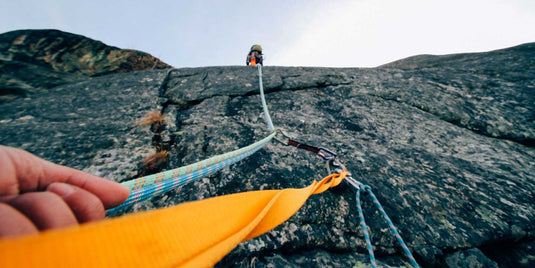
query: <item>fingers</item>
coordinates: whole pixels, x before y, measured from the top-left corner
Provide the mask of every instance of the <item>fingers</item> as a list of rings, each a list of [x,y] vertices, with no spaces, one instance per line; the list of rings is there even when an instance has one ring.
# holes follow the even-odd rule
[[[62,183],[52,183],[47,187],[47,191],[53,192],[63,199],[64,202],[69,206],[79,223],[83,223],[103,219],[105,216],[105,212],[104,207],[99,198],[89,192],[77,187]]]
[[[14,208],[4,203],[0,203],[0,237],[13,236],[18,236],[28,234],[34,234],[38,232],[38,230],[34,224],[23,214],[18,211]]]
[[[46,169],[47,172],[46,177],[47,179],[43,180],[43,185],[48,185],[55,182],[61,182],[73,185],[83,189],[93,194],[99,198],[106,209],[114,207],[124,202],[128,197],[130,190],[126,187],[118,183],[101,178],[81,171],[47,162],[47,165],[53,166]],[[53,181],[49,178],[61,178]]]
[[[106,208],[114,207],[124,202],[129,194],[129,189],[117,183],[74,169],[49,162],[25,151],[10,147],[0,146],[0,169],[5,175],[0,176],[0,195],[9,195],[46,189],[51,184],[55,182],[63,182],[77,186],[90,192],[99,198]]]
[[[106,216],[103,204],[98,197],[89,192],[78,187],[62,183],[52,183],[47,188],[47,192],[35,192],[14,196],[5,197],[0,205],[0,237],[9,236],[14,236],[35,233],[39,230],[55,229],[102,219]]]
[[[105,209],[114,207],[124,202],[128,197],[130,190],[120,184],[70,168],[49,162],[23,150],[8,147],[0,146],[0,236],[25,234],[55,228],[60,228],[105,218]],[[34,192],[47,190],[43,192]]]
[[[0,146],[0,170],[2,170],[3,175],[0,175],[0,195],[14,195],[19,193],[18,181],[16,176],[17,172],[13,159],[13,155],[12,153],[15,149],[10,147]]]
[[[40,230],[45,230],[55,228],[61,228],[77,224],[76,218],[66,203],[56,194],[49,192],[33,192],[20,195],[13,199],[8,201],[8,204],[23,214]]]

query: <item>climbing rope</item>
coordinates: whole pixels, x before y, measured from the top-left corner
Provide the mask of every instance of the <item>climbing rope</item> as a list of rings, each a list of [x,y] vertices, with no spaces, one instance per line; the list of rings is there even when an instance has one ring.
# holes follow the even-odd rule
[[[272,229],[292,216],[304,203],[310,195],[320,193],[339,184],[344,178],[357,190],[356,197],[360,220],[373,268],[377,266],[360,202],[360,191],[368,193],[385,219],[413,266],[419,267],[394,225],[369,187],[352,178],[345,167],[339,162],[335,153],[323,147],[310,146],[289,139],[285,144],[316,153],[329,163],[342,167],[341,171],[326,177],[319,182],[315,181],[309,186],[304,188],[247,192],[211,198],[195,202],[185,203],[177,206],[129,215],[74,227],[49,231],[19,238],[9,238],[0,240],[0,267],[26,266],[31,267],[61,267],[134,266],[186,266],[190,267],[213,266],[240,242],[256,237]],[[266,122],[271,134],[258,142],[231,152],[223,154],[183,167],[139,178],[123,183],[131,189],[131,194],[123,204],[107,212],[112,214],[127,206],[173,189],[191,181],[210,174],[239,161],[261,149],[281,131],[275,131],[266,103],[263,90],[261,65],[257,65],[261,98]]]
[[[415,267],[420,267],[417,263],[412,254],[405,243],[394,225],[376,197],[371,190],[371,187],[363,184],[357,181],[349,175],[345,178],[356,190],[356,201],[359,214],[360,224],[363,230],[372,267],[377,267],[377,266],[371,241],[368,230],[366,226],[365,220],[360,201],[360,192],[363,191],[367,192],[372,198],[374,203],[389,226],[410,262]],[[330,174],[332,174],[329,167],[329,163],[333,163],[344,168],[340,172],[347,172],[347,170],[337,158],[337,154],[327,148],[323,147],[312,146],[289,139],[285,142],[277,139],[281,144],[292,146],[312,152],[318,155],[327,161],[327,166]],[[259,84],[262,103],[266,121],[270,130],[273,131],[274,129],[265,100],[262,82],[262,70],[261,65],[257,65],[258,67]],[[278,131],[284,136],[288,138],[282,131]]]
[[[383,217],[386,221],[390,229],[393,233],[403,250],[405,254],[408,258],[411,264],[415,267],[420,267],[416,261],[394,225],[389,217],[376,197],[371,190],[371,187],[367,185],[361,184],[359,185],[359,189],[356,194],[357,204],[359,212],[359,216],[361,220],[361,225],[364,231],[368,248],[370,254],[370,258],[372,261],[372,265],[374,268],[373,262],[375,262],[373,255],[373,249],[371,246],[371,240],[369,236],[366,227],[362,210],[360,203],[360,192],[366,192],[369,194],[377,208]]]
[[[369,194],[380,213],[383,217],[402,248],[410,263],[415,267],[420,267],[414,258],[412,254],[403,240],[397,229],[385,211],[377,198],[373,193],[370,186],[366,185],[355,179],[349,173],[344,180],[356,189],[356,202],[358,210],[360,222],[361,227],[362,227],[372,267],[377,267],[377,266],[371,241],[367,227],[365,221],[364,216],[361,205],[360,198],[360,192],[364,192]],[[337,159],[333,159],[333,161],[329,161],[336,167],[341,167],[341,170],[347,171],[346,167]]]
[[[231,152],[226,153],[215,156],[186,166],[171,170],[150,175],[138,178],[121,183],[123,185],[133,190],[141,188],[149,185],[180,176],[185,175],[190,173],[219,163],[229,159],[246,153],[262,147],[272,139],[276,135],[276,131],[267,137],[260,141],[250,145]]]
[[[369,193],[380,212],[382,214],[396,238],[402,247],[405,253],[414,267],[420,267],[417,263],[406,245],[392,222],[371,190],[371,187],[363,184],[353,179],[349,176],[346,181],[347,181],[356,188],[356,200],[361,227],[362,227],[372,267],[377,267],[376,261],[369,233],[366,224],[360,201],[360,192],[365,191]],[[340,162],[336,159],[337,154],[330,150],[324,147],[313,146],[290,139],[289,138],[286,142],[279,140],[278,141],[285,145],[293,146],[297,148],[306,150],[314,153],[321,157],[325,160],[329,162],[332,160]],[[263,89],[262,76],[262,68],[260,64],[258,64],[258,70],[260,93],[266,122],[271,132],[274,129],[266,103]],[[280,131],[282,135],[288,138],[282,131]],[[344,166],[344,171],[347,172],[347,170]],[[328,174],[331,174],[330,169]]]
[[[356,200],[359,216],[360,222],[361,228],[362,226],[364,236],[366,243],[367,248],[370,259],[371,264],[373,268],[377,267],[376,260],[375,261],[374,251],[372,246],[370,237],[366,224],[365,220],[360,201],[360,187],[356,192]]]
[[[223,168],[231,165],[253,154],[265,146],[278,132],[274,132],[265,138],[251,145],[231,152],[215,156],[205,160],[183,167],[139,178],[124,183],[122,184],[132,189],[129,196],[125,202],[114,208],[108,210],[107,215],[114,215],[123,208],[133,204],[167,192],[173,189],[181,186],[187,183],[214,173]]]
[[[221,169],[237,162],[253,154],[274,138],[279,133],[286,137],[288,137],[280,130],[275,131],[266,102],[263,87],[262,65],[257,64],[258,71],[260,96],[266,123],[271,134],[262,140],[243,148],[228,153],[215,156],[199,162],[172,170],[151,175],[139,178],[123,183],[132,190],[130,195],[126,201],[119,206],[108,211],[108,215],[115,213],[125,207],[130,205],[163,193],[197,179],[211,174]],[[374,203],[389,226],[410,262],[415,267],[420,267],[417,263],[396,228],[371,190],[371,186],[365,185],[354,179],[348,174],[346,169],[337,158],[337,154],[326,148],[313,146],[302,143],[289,139],[286,142],[276,139],[285,145],[292,146],[312,152],[318,155],[328,162],[327,166],[329,169],[329,163],[343,168],[339,173],[344,175],[338,177],[340,181],[345,177],[347,182],[356,189],[356,202],[358,210],[360,222],[364,235],[372,267],[377,267],[376,261],[369,233],[366,224],[360,200],[360,193],[364,192],[370,195]],[[332,174],[330,170],[328,174]]]
[[[107,211],[107,216],[112,216],[117,214],[124,208],[131,205],[151,198],[164,193],[181,186],[187,183],[214,173],[219,170],[240,161],[256,152],[262,148],[277,135],[278,131],[275,131],[266,102],[263,89],[262,74],[262,69],[260,64],[258,64],[258,72],[260,93],[264,114],[268,128],[272,132],[269,136],[255,143],[231,152],[215,156],[186,166],[171,170],[137,178],[121,183],[132,191],[126,201],[120,205]]]
[[[351,174],[348,173],[344,180],[356,189],[356,202],[359,214],[360,226],[362,227],[371,264],[373,268],[377,267],[376,261],[369,233],[366,224],[360,200],[360,192],[367,192],[372,198],[374,203],[389,226],[410,262],[415,267],[419,267],[413,256],[397,230],[375,195],[373,193],[370,186],[365,185],[351,177]],[[331,165],[338,168],[337,172],[348,172],[346,167],[337,159],[337,154],[330,150],[324,147],[312,146],[289,139],[286,143],[279,141],[284,144],[292,146],[312,152],[323,158],[326,162],[329,175],[332,174],[330,167]]]
[[[262,79],[263,81],[262,69],[262,65],[260,64],[258,64],[258,70],[259,84],[261,100],[265,117],[269,130],[272,132],[274,131],[274,128],[269,112],[265,99],[264,91],[263,88],[263,84]]]

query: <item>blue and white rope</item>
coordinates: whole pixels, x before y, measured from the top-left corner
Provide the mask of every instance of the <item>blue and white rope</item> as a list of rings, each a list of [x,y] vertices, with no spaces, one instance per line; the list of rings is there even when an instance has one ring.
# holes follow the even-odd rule
[[[215,156],[205,160],[186,166],[171,170],[137,178],[123,183],[121,183],[131,189],[130,195],[125,202],[118,206],[107,211],[107,215],[113,215],[125,207],[130,205],[150,198],[156,195],[164,193],[170,190],[183,185],[189,182],[213,173],[225,167],[237,162],[259,150],[273,138],[277,133],[274,129],[267,106],[263,90],[261,65],[258,65],[258,71],[260,92],[262,104],[267,125],[271,133],[269,136],[255,143],[231,152]]]
[[[249,151],[237,156],[216,164],[194,172],[171,179],[165,180],[161,182],[152,184],[138,189],[132,190],[127,200],[120,205],[107,211],[110,216],[114,214],[123,208],[135,203],[143,201],[157,195],[165,193],[173,189],[195,180],[212,174],[221,169],[240,161],[261,149],[263,147],[258,147],[253,150]]]
[[[412,254],[403,240],[401,236],[385,211],[379,201],[373,193],[370,186],[362,184],[360,184],[357,191],[356,196],[356,200],[358,208],[361,225],[364,231],[364,234],[368,248],[369,253],[372,264],[372,267],[376,267],[375,259],[371,245],[371,240],[368,233],[364,219],[360,202],[360,191],[364,191],[368,193],[371,197],[374,203],[383,217],[386,221],[390,229],[395,236],[398,242],[401,246],[405,254],[408,258],[411,264],[415,267],[420,267],[414,258]]]
[[[364,217],[364,215],[361,207],[360,198],[360,190],[356,190],[356,201],[360,220],[360,224],[363,230],[364,235],[372,267],[376,268],[377,266],[371,241]]]

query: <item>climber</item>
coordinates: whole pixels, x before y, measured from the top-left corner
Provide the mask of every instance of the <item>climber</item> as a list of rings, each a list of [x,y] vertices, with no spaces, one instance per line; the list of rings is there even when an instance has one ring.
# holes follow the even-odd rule
[[[49,162],[23,150],[0,145],[0,197],[0,238],[35,233],[46,230],[59,228],[104,219],[105,210],[116,206],[124,202],[129,194],[129,189],[115,182],[91,175],[87,173]]]
[[[247,67],[250,63],[253,67],[254,66],[257,64],[263,65],[263,60],[262,49],[260,45],[259,45],[256,44],[252,46],[248,55],[247,54],[246,63]]]

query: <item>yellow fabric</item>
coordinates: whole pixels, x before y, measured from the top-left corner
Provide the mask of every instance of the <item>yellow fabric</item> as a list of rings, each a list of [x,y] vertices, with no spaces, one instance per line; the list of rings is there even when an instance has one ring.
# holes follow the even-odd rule
[[[36,235],[13,239],[0,239],[0,267],[212,267],[239,243],[258,236],[272,229],[292,216],[304,203],[310,195],[320,193],[339,184],[348,173],[332,174],[319,182],[314,181],[309,187],[294,189],[255,191],[228,195],[187,203],[172,207],[128,215],[121,217],[83,225],[76,227],[50,231]]]

